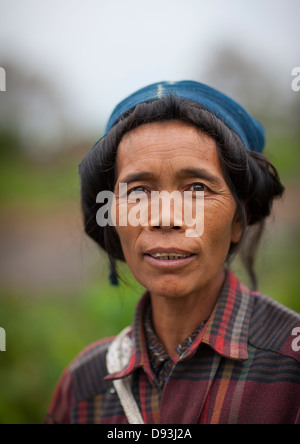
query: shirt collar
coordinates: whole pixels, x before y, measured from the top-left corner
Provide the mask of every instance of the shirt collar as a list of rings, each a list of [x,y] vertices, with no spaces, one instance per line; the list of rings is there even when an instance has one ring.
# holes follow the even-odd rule
[[[253,307],[253,298],[249,289],[239,282],[239,281],[231,271],[227,271],[224,285],[217,303],[208,321],[197,337],[189,348],[181,357],[181,359],[189,359],[195,354],[201,344],[206,344],[212,348],[217,353],[223,357],[234,360],[239,360],[243,361],[248,359],[248,338],[251,314]],[[144,327],[144,315],[147,307],[150,302],[150,296],[147,291],[138,303],[135,313],[131,335],[134,345],[131,357],[128,366],[119,372],[108,375],[105,379],[112,380],[124,378],[130,375],[137,369],[142,367],[152,381],[153,375],[148,356],[146,338]]]
[[[131,337],[133,341],[133,349],[129,363],[122,371],[110,374],[104,378],[107,380],[123,379],[133,373],[137,369],[142,367],[148,375],[151,381],[153,380],[153,376],[148,356],[147,348],[146,337],[144,329],[144,317],[147,307],[150,303],[150,295],[147,291],[140,300],[137,305],[132,326]]]
[[[203,343],[208,345],[223,357],[234,360],[239,360],[243,361],[248,359],[248,341],[250,322],[254,301],[251,291],[241,283],[231,271],[227,271],[225,282],[219,298],[215,307],[204,329],[196,339],[189,350],[190,355]]]

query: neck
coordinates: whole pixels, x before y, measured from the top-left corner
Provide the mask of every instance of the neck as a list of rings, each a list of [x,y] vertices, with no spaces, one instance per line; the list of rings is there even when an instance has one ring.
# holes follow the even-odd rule
[[[158,337],[163,344],[171,359],[177,359],[178,355],[175,348],[186,339],[199,325],[207,320],[210,316],[215,306],[224,283],[225,272],[223,271],[208,285],[201,289],[195,294],[182,297],[170,298],[151,294],[152,312],[154,329]]]

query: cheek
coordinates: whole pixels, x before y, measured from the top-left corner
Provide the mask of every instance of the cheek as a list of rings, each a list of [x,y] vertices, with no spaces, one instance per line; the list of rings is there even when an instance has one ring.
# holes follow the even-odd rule
[[[141,233],[139,228],[135,227],[116,227],[116,231],[119,236],[125,260],[131,272],[137,281],[143,286],[147,287],[148,279],[148,274],[144,272],[144,267],[142,267],[142,257],[139,256],[138,251],[140,251],[136,247],[139,238]]]
[[[233,221],[234,219],[236,208],[235,202],[230,199],[223,202],[217,201],[209,201],[205,204],[204,223],[204,232],[203,236],[210,242],[217,247],[220,247],[221,245],[228,246],[231,242]]]
[[[139,236],[139,232],[138,228],[129,226],[127,227],[116,227],[116,229],[118,236],[119,236],[122,248],[126,261],[130,268],[135,264],[137,258],[135,256],[135,247],[137,239]]]

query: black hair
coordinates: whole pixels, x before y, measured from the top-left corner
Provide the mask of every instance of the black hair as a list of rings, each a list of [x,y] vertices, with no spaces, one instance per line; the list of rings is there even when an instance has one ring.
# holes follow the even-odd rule
[[[125,134],[144,124],[156,122],[165,122],[176,120],[195,126],[198,130],[212,137],[216,142],[218,153],[226,181],[236,202],[239,215],[243,221],[244,233],[241,242],[231,245],[228,254],[228,261],[239,251],[251,281],[252,287],[257,288],[257,281],[254,269],[254,263],[255,257],[266,219],[271,212],[274,199],[283,195],[284,188],[280,180],[276,169],[267,159],[264,155],[245,148],[238,136],[213,114],[197,104],[170,94],[169,96],[140,104],[122,116],[109,132],[94,146],[83,160],[80,166],[81,190],[81,200],[84,219],[85,231],[99,246],[107,252],[111,265],[113,276],[117,276],[116,267],[116,260],[125,261],[119,237],[114,227],[108,225],[104,227],[97,226],[96,214],[102,204],[96,204],[96,197],[98,193],[105,190],[114,191],[116,179],[115,174],[116,160],[118,147]]]

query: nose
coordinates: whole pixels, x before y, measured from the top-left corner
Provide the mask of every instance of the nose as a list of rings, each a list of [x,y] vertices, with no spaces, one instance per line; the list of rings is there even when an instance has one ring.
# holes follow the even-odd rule
[[[155,230],[161,230],[165,232],[169,232],[173,230],[184,230],[185,228],[183,223],[182,204],[181,194],[180,199],[176,199],[176,196],[171,199],[168,197],[162,198],[162,200],[152,200],[151,202],[150,221],[149,225],[150,229]]]
[[[175,225],[173,226],[167,226],[155,225],[154,227],[150,227],[150,229],[158,230],[162,230],[164,232],[171,232],[173,230],[181,230],[182,227],[180,226]]]

